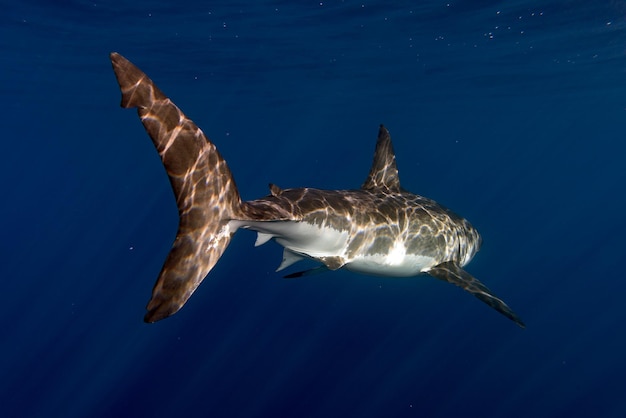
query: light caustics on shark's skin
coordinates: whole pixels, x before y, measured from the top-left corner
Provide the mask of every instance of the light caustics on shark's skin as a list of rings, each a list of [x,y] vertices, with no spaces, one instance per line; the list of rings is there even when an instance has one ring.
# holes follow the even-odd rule
[[[238,228],[249,229],[258,232],[256,246],[273,239],[285,248],[279,271],[306,257],[321,262],[321,267],[285,276],[298,277],[324,269],[333,270],[344,268],[355,272],[390,277],[409,277],[425,273],[463,288],[522,327],[524,323],[503,301],[495,296],[478,280],[462,269],[480,248],[480,235],[467,221],[432,200],[407,192],[401,188],[390,136],[386,128],[380,125],[373,163],[368,176],[359,190],[323,190],[308,188],[282,189],[271,183],[269,196],[251,201],[242,201],[229,168],[215,146],[191,120],[139,69],[119,54],[110,53],[113,68],[122,93],[122,108],[137,108],[140,119],[159,153],[170,180],[177,203],[180,219],[177,235],[153,290],[145,322],[155,322],[173,314],[181,308],[220,258]]]

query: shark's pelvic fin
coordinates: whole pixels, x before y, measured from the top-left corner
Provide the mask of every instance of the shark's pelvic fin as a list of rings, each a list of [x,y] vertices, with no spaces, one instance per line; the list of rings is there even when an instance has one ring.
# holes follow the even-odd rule
[[[328,270],[327,266],[323,265],[321,265],[307,270],[291,273],[282,277],[289,279],[297,278],[307,276],[313,275],[326,272]]]
[[[375,150],[374,159],[368,176],[361,188],[366,190],[385,189],[394,192],[400,192],[400,184],[396,162],[395,154],[393,148],[390,135],[387,129],[381,124],[379,128],[379,132]]]
[[[228,222],[240,213],[241,200],[229,168],[215,147],[195,124],[182,113],[154,84],[143,72],[119,54],[111,52],[110,57],[122,94],[121,106],[125,108],[137,107],[140,118],[160,156],[168,175],[177,203],[180,220],[176,238],[152,292],[152,297],[147,307],[146,322],[154,322],[171,315],[179,310],[213,267],[228,245],[234,232]]]
[[[276,268],[276,272],[280,271],[284,269],[305,258],[305,257],[290,250],[286,248],[285,248],[283,252],[283,259],[281,263],[277,269]]]
[[[458,286],[469,292],[482,301],[519,325],[520,327],[525,328],[525,324],[502,300],[493,295],[489,289],[478,280],[462,269],[459,265],[454,262],[449,261],[440,264],[430,269],[427,273],[434,277],[448,282]]]

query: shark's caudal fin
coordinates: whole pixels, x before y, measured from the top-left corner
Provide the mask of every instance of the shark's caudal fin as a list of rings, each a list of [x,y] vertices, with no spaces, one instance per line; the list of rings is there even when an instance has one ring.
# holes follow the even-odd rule
[[[525,328],[525,324],[502,300],[493,295],[491,291],[477,279],[472,276],[454,262],[445,262],[434,267],[428,271],[429,275],[456,285],[462,288],[472,294],[479,299],[519,325],[520,327]]]
[[[161,158],[170,180],[177,203],[180,218],[179,227],[175,241],[154,287],[145,318],[145,322],[155,322],[173,314],[181,308],[222,255],[235,231],[229,227],[229,221],[240,213],[241,200],[229,168],[215,147],[195,124],[183,114],[181,110],[166,97],[143,72],[119,54],[111,52],[110,57],[122,94],[121,106],[125,108],[137,107],[140,118]]]

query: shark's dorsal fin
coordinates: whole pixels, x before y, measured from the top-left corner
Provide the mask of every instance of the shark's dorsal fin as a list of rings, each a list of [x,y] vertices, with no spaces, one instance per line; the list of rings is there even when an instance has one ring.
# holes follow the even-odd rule
[[[400,192],[400,184],[396,162],[390,135],[388,130],[381,124],[379,130],[373,162],[368,176],[361,188],[366,190],[385,189],[395,192]]]

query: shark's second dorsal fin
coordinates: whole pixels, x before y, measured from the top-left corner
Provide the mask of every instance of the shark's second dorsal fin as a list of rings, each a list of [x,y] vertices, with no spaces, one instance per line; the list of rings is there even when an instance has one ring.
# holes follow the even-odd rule
[[[281,195],[283,191],[280,187],[270,182],[269,187],[271,195],[276,197]]]
[[[373,162],[368,176],[361,188],[369,190],[380,189],[385,189],[396,192],[400,191],[400,184],[396,162],[390,135],[388,130],[381,124],[380,127]]]

